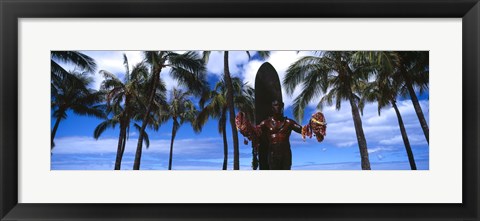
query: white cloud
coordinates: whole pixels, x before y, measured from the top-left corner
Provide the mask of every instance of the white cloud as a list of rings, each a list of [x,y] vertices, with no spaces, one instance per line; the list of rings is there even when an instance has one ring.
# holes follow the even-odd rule
[[[127,57],[129,65],[131,71],[132,66],[142,61],[144,57],[140,51],[83,51],[81,52],[91,57],[96,61],[97,65],[97,72],[93,76],[95,81],[91,86],[93,89],[98,90],[102,81],[104,80],[103,75],[97,73],[101,70],[104,70],[112,73],[118,76],[122,76],[125,72],[125,68],[123,64],[123,54],[125,53]]]
[[[389,139],[384,139],[379,141],[380,144],[389,145],[395,144],[399,144],[403,142],[402,137],[401,135],[396,135],[398,136],[395,136]]]
[[[387,124],[387,117],[385,115],[381,115],[381,116],[372,117],[368,118],[364,121],[367,121],[365,122],[371,125],[385,125],[386,122]]]
[[[426,143],[425,138],[423,134],[410,134],[409,133],[408,138],[410,145],[421,145]],[[379,144],[390,145],[396,145],[400,144],[403,145],[403,139],[401,135],[397,135],[395,136],[387,139],[383,139],[378,142]]]
[[[249,61],[246,51],[229,51],[229,69],[231,76],[236,77],[240,77],[243,71],[242,66],[248,63]],[[224,53],[219,51],[211,51],[209,59],[207,66],[208,72],[216,75],[220,77],[224,72]]]
[[[165,84],[167,91],[173,90],[171,89],[173,88],[180,88],[177,80],[173,79],[170,73],[171,69],[170,67],[165,67],[167,68],[163,68],[160,74],[160,78]]]
[[[56,145],[52,153],[103,153],[116,152],[117,150],[118,139],[114,138],[101,138],[97,140],[91,137],[62,137],[55,140]],[[175,153],[178,154],[192,155],[199,154],[207,154],[221,145],[221,138],[215,138],[187,139],[175,139],[174,145]],[[156,139],[154,140],[150,140],[150,146],[148,150],[143,150],[164,154],[169,153],[170,143],[170,139]],[[133,153],[136,149],[137,139],[132,138],[127,141],[125,152]]]
[[[397,148],[387,147],[372,147],[368,149],[368,153],[370,154],[372,153],[376,153],[384,151],[389,151],[394,150]]]
[[[355,143],[356,145],[356,141],[346,141],[348,142],[343,142],[337,143],[337,147],[350,147],[354,145]]]
[[[253,60],[254,61],[250,61],[245,67],[244,65],[243,82],[244,83],[253,88],[255,88],[255,79],[257,72],[260,67],[264,62],[263,61]]]

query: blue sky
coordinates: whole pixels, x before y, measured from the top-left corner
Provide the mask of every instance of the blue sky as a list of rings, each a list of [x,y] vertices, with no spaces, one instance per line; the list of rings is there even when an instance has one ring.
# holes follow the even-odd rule
[[[345,101],[339,111],[332,107],[326,107],[322,110],[328,122],[327,135],[323,142],[319,143],[314,139],[302,140],[300,134],[292,133],[291,140],[293,160],[292,170],[360,170],[360,157],[352,119],[350,105]],[[118,127],[114,129],[108,129],[97,141],[93,137],[93,130],[103,120],[90,117],[75,115],[69,111],[67,119],[61,122],[55,138],[55,147],[52,154],[51,170],[112,170],[114,163],[119,131]],[[379,117],[377,111],[377,105],[374,103],[366,105],[362,119],[370,157],[372,170],[406,170],[410,169],[404,145],[400,133],[395,112],[392,108],[385,108]],[[221,136],[217,131],[217,120],[210,120],[201,133],[195,134],[189,124],[182,125],[178,132],[174,145],[173,162],[173,170],[221,170],[223,159],[223,144]],[[418,169],[429,169],[429,148],[422,131],[411,101],[407,99],[401,99],[398,103],[412,147]],[[166,169],[168,165],[168,157],[172,122],[170,121],[161,126],[159,131],[148,130],[151,146],[143,151],[141,169]],[[122,53],[126,53],[131,67],[142,60],[142,53],[135,51],[83,51],[97,61],[98,71],[105,70],[120,76],[124,73]],[[254,88],[255,73],[264,61],[257,60],[255,55],[250,61],[244,51],[231,51],[230,56],[230,70],[233,76],[239,77]],[[268,61],[275,67],[282,81],[288,66],[297,59],[310,52],[273,51]],[[209,82],[213,86],[223,72],[223,52],[213,52],[207,65]],[[138,136],[137,132],[131,128],[121,169],[131,169]],[[242,170],[251,170],[251,146],[243,144],[243,136],[239,134],[240,142],[240,165]],[[293,119],[291,104],[296,95],[300,93],[300,88],[297,88],[292,96],[283,95],[286,116]],[[421,106],[428,123],[429,119],[429,95],[426,93],[419,96]],[[233,148],[230,125],[228,125],[227,133],[229,148],[229,170],[233,168]],[[169,76],[168,69],[162,71],[161,78],[166,82],[167,88],[178,87],[177,83]],[[315,108],[320,98],[316,98],[307,108],[302,124],[308,121],[308,117],[315,112]],[[96,73],[92,75],[96,81],[90,87],[98,89],[103,77]],[[68,69],[75,68],[68,65],[63,65]],[[52,128],[55,120],[51,119]]]

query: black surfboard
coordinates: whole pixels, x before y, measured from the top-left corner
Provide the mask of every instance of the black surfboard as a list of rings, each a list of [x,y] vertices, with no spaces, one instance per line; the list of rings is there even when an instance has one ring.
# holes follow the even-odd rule
[[[266,62],[260,66],[255,79],[255,123],[258,125],[264,120],[273,115],[272,109],[271,105],[274,100],[282,101],[283,103],[282,97],[280,81],[277,73],[273,66],[270,63]],[[268,170],[268,163],[267,159],[268,149],[268,145],[266,137],[262,136],[259,143],[258,155],[259,165],[260,170]]]

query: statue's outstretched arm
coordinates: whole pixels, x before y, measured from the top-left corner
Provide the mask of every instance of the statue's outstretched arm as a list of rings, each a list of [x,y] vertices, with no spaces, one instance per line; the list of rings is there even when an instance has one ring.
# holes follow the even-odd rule
[[[292,122],[291,124],[292,126],[291,125],[292,130],[298,133],[302,133],[302,126],[296,122],[292,120],[292,121],[290,119],[288,120]]]

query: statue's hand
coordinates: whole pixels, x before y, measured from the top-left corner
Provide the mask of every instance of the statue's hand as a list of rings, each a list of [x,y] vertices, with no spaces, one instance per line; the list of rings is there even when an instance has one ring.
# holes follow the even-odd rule
[[[304,126],[303,125],[301,133],[303,141],[304,139],[304,142],[306,137],[307,137],[311,138],[312,136],[312,131],[310,125],[311,124],[308,124]]]
[[[251,123],[247,118],[244,112],[239,112],[235,118],[235,123],[238,130],[243,136],[249,140],[251,140],[254,148],[257,148],[259,144],[258,142],[258,138],[260,131],[254,126]],[[244,140],[244,144],[248,144],[248,141]]]

